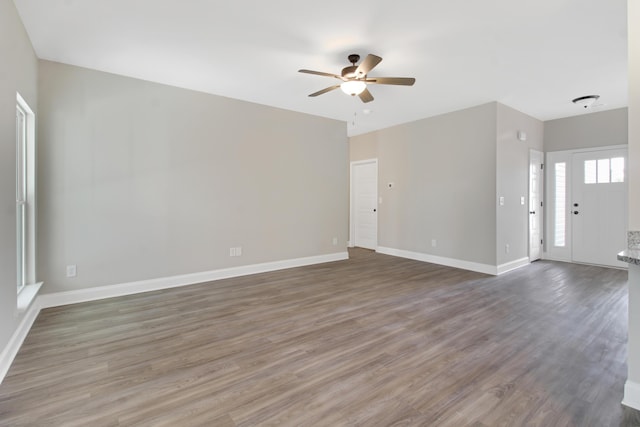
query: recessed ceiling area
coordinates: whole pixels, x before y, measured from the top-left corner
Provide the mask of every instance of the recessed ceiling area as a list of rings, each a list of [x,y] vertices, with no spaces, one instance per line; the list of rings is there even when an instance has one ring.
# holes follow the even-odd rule
[[[496,100],[543,121],[552,119],[627,106],[627,0],[541,0],[536,2],[439,0],[355,1],[292,2],[288,0],[217,2],[213,1],[137,0],[14,0],[39,59],[51,60],[344,121],[351,136]],[[301,68],[337,73],[348,64],[347,55],[354,53],[364,57],[370,52],[384,59],[369,76],[415,76],[415,86],[407,87],[377,85],[370,88],[375,100],[364,107],[361,101],[338,90],[313,98],[306,96],[333,83],[329,78],[298,73]],[[599,107],[586,110],[571,102],[573,98],[594,93],[600,94]]]

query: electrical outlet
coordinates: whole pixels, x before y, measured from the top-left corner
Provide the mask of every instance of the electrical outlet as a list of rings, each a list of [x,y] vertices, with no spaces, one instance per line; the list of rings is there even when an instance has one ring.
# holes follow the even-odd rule
[[[67,265],[66,268],[66,277],[70,278],[75,277],[76,277],[77,273],[77,269],[76,265]]]
[[[505,244],[505,253],[507,253],[507,255],[510,251],[510,246],[509,244]]]
[[[504,196],[500,196],[499,199],[499,204],[500,206],[504,206],[505,202],[505,200]]]
[[[229,249],[229,255],[230,257],[234,257],[241,256],[242,254],[242,248],[240,247],[233,247]]]
[[[332,242],[334,246],[338,244],[338,239],[337,237],[333,237]]]
[[[437,241],[436,239],[432,239],[431,241],[431,245],[432,247],[436,247],[437,245]]]
[[[242,247],[236,247],[236,256],[241,256],[242,254]]]

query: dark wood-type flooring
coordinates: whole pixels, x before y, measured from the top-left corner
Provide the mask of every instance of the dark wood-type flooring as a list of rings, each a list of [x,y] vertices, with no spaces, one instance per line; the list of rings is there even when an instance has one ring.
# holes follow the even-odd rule
[[[620,406],[626,374],[627,272],[619,270],[544,261],[496,277],[354,249],[350,260],[224,280],[186,287],[42,310],[0,389],[0,426],[342,426],[605,426],[636,425],[637,415]]]

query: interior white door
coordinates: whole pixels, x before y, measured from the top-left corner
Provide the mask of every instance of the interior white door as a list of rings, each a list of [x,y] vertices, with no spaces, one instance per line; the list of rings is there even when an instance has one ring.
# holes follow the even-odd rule
[[[377,160],[362,162],[356,162],[352,164],[352,181],[353,213],[352,217],[354,222],[354,246],[375,250],[377,247],[377,190],[378,181]]]
[[[625,267],[628,265],[617,260],[616,254],[626,247],[627,211],[627,149],[615,149],[578,153],[574,153],[572,161],[572,199],[570,208],[572,221],[572,261],[608,266]]]
[[[542,206],[543,180],[543,153],[536,150],[530,150],[529,181],[529,260],[534,261],[541,258],[542,246],[542,226],[543,210]]]

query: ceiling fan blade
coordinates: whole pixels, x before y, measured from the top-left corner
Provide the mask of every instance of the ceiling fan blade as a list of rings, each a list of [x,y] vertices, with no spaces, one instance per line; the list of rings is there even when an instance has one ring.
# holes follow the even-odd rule
[[[412,86],[415,82],[415,78],[393,77],[376,77],[374,78],[368,78],[364,80],[368,83],[377,84],[395,85],[399,85]]]
[[[355,74],[357,77],[361,77],[367,74],[378,64],[382,61],[381,57],[371,54],[369,54],[361,63],[356,70]]]
[[[374,98],[370,92],[366,87],[363,91],[358,95],[360,99],[361,99],[363,103],[367,103],[370,102],[374,100]]]
[[[328,73],[316,71],[303,69],[300,69],[299,72],[309,74],[318,75],[322,76],[333,77],[344,81],[345,79],[339,75]]]
[[[314,97],[331,91],[336,89],[340,87],[340,85],[334,85],[313,93],[307,96],[312,97]]]

